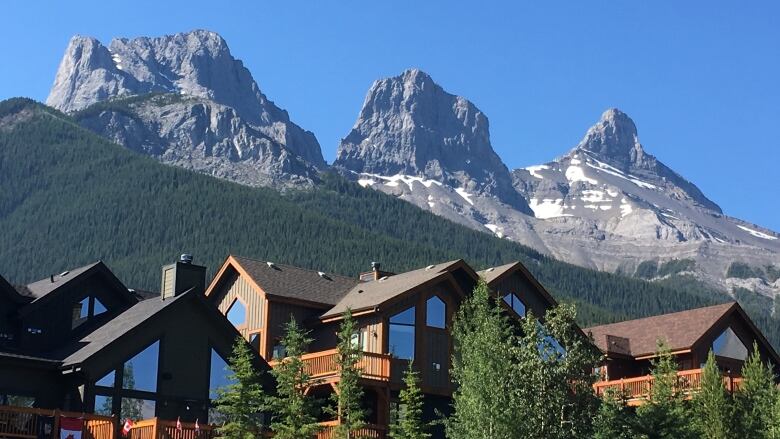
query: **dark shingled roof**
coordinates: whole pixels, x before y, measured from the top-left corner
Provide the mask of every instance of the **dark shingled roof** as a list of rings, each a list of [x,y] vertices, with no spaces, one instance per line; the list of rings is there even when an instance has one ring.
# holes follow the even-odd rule
[[[184,298],[190,293],[186,292],[177,296],[163,300],[159,298],[154,298],[141,301],[131,307],[103,325],[61,351],[55,353],[53,357],[62,359],[63,367],[81,363],[104,348],[123,335]]]
[[[280,264],[273,264],[273,268],[266,262],[243,257],[231,256],[263,290],[268,295],[284,297],[307,301],[331,306],[337,303],[356,285],[360,282],[359,279],[326,273],[322,277],[317,271]]]
[[[656,316],[585,328],[584,333],[592,333],[595,343],[603,352],[623,354],[638,357],[655,354],[657,347],[657,340],[661,339],[665,340],[671,351],[690,349],[717,321],[737,306],[736,301],[723,304]],[[628,346],[622,339],[627,339]],[[608,342],[608,335],[611,342]]]
[[[349,308],[354,311],[361,310],[377,306],[387,301],[435,278],[442,275],[462,260],[455,260],[379,279],[360,283],[350,290],[336,305],[320,317],[325,318],[340,315]]]
[[[100,261],[68,271],[66,275],[53,275],[53,282],[51,276],[29,284],[25,286],[26,291],[24,292],[37,300],[52,292],[61,286],[75,279],[81,274],[102,263]]]

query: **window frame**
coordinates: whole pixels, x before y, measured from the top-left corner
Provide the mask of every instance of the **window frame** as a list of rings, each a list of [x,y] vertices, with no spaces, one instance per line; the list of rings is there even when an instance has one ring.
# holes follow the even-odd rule
[[[224,316],[230,323],[233,326],[237,329],[240,330],[247,328],[248,324],[248,306],[240,296],[237,294],[226,310]],[[229,317],[230,312],[237,303],[239,303],[243,309],[243,314],[244,318],[242,323],[239,325],[235,325]]]
[[[516,315],[521,318],[525,318],[528,311],[528,307],[518,294],[514,292],[509,292],[502,295],[501,298],[501,302],[510,310]],[[515,307],[515,300],[521,304],[523,308],[524,313],[522,314],[518,313]],[[507,297],[511,297],[511,303],[506,301]]]
[[[432,294],[425,302],[425,307],[426,312],[425,325],[428,328],[446,330],[448,327],[448,316],[447,312],[449,307],[447,301],[445,300],[437,294]],[[430,323],[430,302],[435,299],[439,301],[443,305],[441,319],[442,317],[442,326],[435,326]]]
[[[417,345],[416,341],[417,333],[417,304],[413,304],[387,317],[388,329],[387,353],[397,359],[408,360],[413,361],[416,356],[416,351]],[[412,327],[411,336],[411,358],[397,356],[392,350],[393,345],[391,341],[392,340],[393,326]],[[412,320],[413,323],[399,322],[392,322],[393,318],[409,311],[411,310]]]

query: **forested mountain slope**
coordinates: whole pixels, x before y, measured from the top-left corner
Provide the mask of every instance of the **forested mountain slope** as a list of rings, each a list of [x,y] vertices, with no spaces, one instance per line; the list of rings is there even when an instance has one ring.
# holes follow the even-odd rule
[[[325,176],[321,188],[280,194],[274,190],[248,187],[162,164],[114,144],[77,125],[70,117],[28,99],[11,99],[0,104],[0,274],[17,284],[39,278],[102,258],[130,287],[156,289],[159,284],[159,267],[184,251],[195,254],[196,262],[208,266],[211,274],[230,253],[350,275],[369,269],[370,260],[382,261],[384,269],[400,271],[459,257],[480,268],[520,259],[557,298],[579,302],[582,322],[591,323],[679,310],[729,300],[724,296],[705,290],[695,281],[666,285],[585,269],[544,257],[532,249],[458,225],[390,196],[346,182],[336,175]],[[777,323],[761,311],[765,304],[747,304],[753,316],[771,339],[777,341]]]

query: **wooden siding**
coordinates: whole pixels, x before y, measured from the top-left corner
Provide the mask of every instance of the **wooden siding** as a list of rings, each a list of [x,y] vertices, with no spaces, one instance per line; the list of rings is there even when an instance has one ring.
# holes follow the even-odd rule
[[[501,297],[510,293],[515,293],[526,306],[526,311],[532,311],[537,318],[543,319],[549,305],[547,301],[531,282],[526,279],[520,272],[515,272],[508,275],[497,283],[490,286],[492,290]]]
[[[246,308],[246,325],[239,330],[244,338],[248,338],[249,334],[263,328],[263,311],[266,304],[263,295],[252,286],[247,280],[235,273],[233,273],[224,283],[222,289],[217,293],[221,296],[218,302],[218,309],[225,316],[234,300],[238,299],[243,303]],[[267,335],[262,334],[263,338]]]
[[[268,322],[266,330],[267,333],[263,335],[267,341],[267,345],[265,349],[266,358],[270,359],[274,345],[278,344],[278,340],[280,340],[284,334],[284,325],[289,322],[291,315],[300,326],[305,327],[307,322],[311,319],[314,319],[323,311],[282,302],[271,301],[267,301],[268,311]]]

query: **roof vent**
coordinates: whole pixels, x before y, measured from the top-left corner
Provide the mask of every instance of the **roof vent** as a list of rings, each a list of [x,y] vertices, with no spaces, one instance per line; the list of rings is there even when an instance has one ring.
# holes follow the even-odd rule
[[[436,265],[430,265],[428,266],[427,266],[425,270],[428,271],[436,267],[434,266]]]
[[[493,267],[491,267],[487,269],[486,272],[491,272],[495,270],[495,268]]]
[[[364,292],[364,290],[360,289],[356,292],[358,292],[358,294],[360,294]]]
[[[378,271],[380,268],[381,264],[378,262],[371,262],[371,265],[372,271]]]
[[[276,266],[273,262],[269,261],[266,262],[266,263],[269,268],[275,269],[276,267]]]
[[[320,277],[327,280],[331,280],[331,279],[326,273],[319,271],[318,272],[319,277]]]
[[[193,261],[193,257],[191,254],[187,254],[185,253],[180,255],[180,262],[184,263],[185,264],[191,264]]]
[[[380,278],[379,281],[380,282],[382,282],[388,279],[388,276],[384,276]]]
[[[59,274],[61,275],[58,276],[63,277],[69,274],[69,271],[65,271]]]

